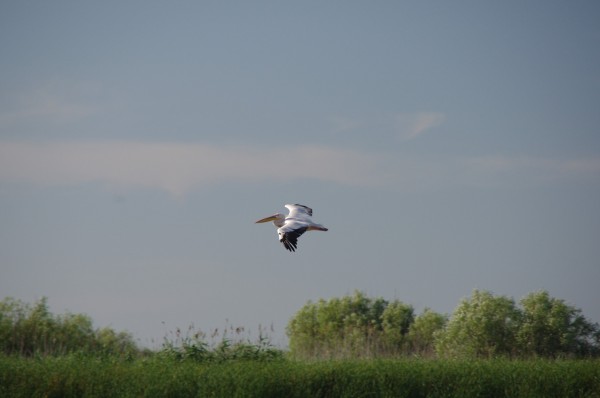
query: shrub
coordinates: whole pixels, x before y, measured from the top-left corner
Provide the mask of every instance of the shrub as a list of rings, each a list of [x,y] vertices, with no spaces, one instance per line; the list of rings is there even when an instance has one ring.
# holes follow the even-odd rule
[[[91,318],[83,314],[74,314],[54,315],[49,311],[46,297],[31,305],[9,297],[0,302],[0,351],[8,355],[35,356],[62,355],[76,352],[130,356],[139,354],[139,350],[131,335],[125,332],[118,333],[108,328],[94,329]]]
[[[420,354],[433,351],[433,333],[443,326],[446,318],[429,310],[422,315],[415,317],[413,307],[397,300],[389,302],[381,298],[369,298],[357,290],[354,295],[326,300],[322,299],[315,303],[310,301],[300,309],[290,321],[286,330],[290,340],[290,353],[297,358],[355,358],[390,357],[409,354],[418,350]],[[411,334],[411,330],[417,320],[420,327]]]

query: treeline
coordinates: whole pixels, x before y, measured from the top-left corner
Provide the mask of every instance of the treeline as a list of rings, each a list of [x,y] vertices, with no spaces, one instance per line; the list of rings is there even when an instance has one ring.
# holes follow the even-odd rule
[[[17,355],[26,357],[37,356],[56,356],[77,353],[131,357],[142,353],[129,332],[117,332],[109,328],[94,328],[91,318],[83,314],[74,314],[54,315],[49,310],[46,297],[31,305],[9,297],[0,301],[0,352],[9,355]]]
[[[418,315],[412,306],[398,300],[388,301],[382,298],[371,298],[359,291],[350,296],[306,303],[290,320],[286,330],[289,339],[289,355],[297,359],[435,357],[446,358],[600,358],[600,326],[587,320],[580,310],[542,291],[530,293],[517,303],[510,297],[497,296],[487,291],[474,290],[470,297],[462,300],[450,316],[426,309]],[[91,318],[83,314],[55,315],[49,312],[46,297],[31,305],[12,298],[6,298],[0,302],[0,354],[25,357],[40,356],[57,356],[75,353],[126,358],[156,354],[148,350],[139,348],[131,334],[107,328],[94,328]],[[261,329],[258,342],[254,343],[242,336],[243,328],[224,329],[218,343],[209,344],[206,334],[190,329],[186,334],[177,329],[171,338],[166,337],[159,355],[179,360],[192,360],[198,362],[220,362],[232,360],[252,360],[267,361],[283,358],[285,352],[272,346],[267,335]],[[219,338],[215,331],[210,338]]]
[[[49,311],[47,299],[43,298],[32,305],[13,298],[8,297],[0,301],[0,355],[24,357],[48,357],[69,356],[69,354],[81,354],[93,357],[111,357],[129,360],[139,357],[156,357],[170,360],[209,363],[217,363],[240,360],[264,362],[283,358],[284,351],[271,345],[265,330],[259,329],[258,342],[252,342],[244,336],[244,327],[231,327],[221,330],[215,329],[210,336],[191,327],[185,332],[178,328],[165,336],[160,350],[154,351],[139,347],[130,332],[117,332],[110,328],[94,328],[91,318],[84,314],[71,314],[55,315]]]
[[[600,356],[600,326],[585,319],[580,310],[552,297],[545,291],[530,293],[517,303],[511,298],[504,296],[496,296],[487,291],[474,290],[471,297],[461,301],[450,317],[427,309],[417,316],[413,307],[398,300],[390,302],[381,298],[369,298],[359,291],[350,296],[315,302],[310,301],[300,309],[290,321],[287,327],[291,354],[296,358],[311,359],[323,358],[422,357],[479,358],[503,357],[508,358],[579,358]]]

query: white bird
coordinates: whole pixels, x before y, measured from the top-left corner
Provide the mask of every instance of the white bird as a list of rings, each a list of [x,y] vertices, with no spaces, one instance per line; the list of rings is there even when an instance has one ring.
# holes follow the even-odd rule
[[[324,231],[329,231],[323,225],[314,223],[311,219],[312,213],[312,209],[306,206],[298,204],[286,204],[285,207],[290,210],[289,214],[286,216],[280,213],[258,220],[256,223],[263,223],[272,221],[275,226],[278,227],[277,231],[279,239],[287,250],[294,252],[297,248],[297,240],[304,232],[313,230]]]

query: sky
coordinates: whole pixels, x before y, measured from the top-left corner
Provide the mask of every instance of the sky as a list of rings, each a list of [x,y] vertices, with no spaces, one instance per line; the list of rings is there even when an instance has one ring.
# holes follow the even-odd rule
[[[97,326],[129,331],[141,345],[158,348],[167,334],[177,328],[204,330],[241,325],[256,337],[259,326],[268,329],[274,344],[286,346],[286,323],[306,302],[345,296],[359,290],[372,297],[404,301],[419,313],[427,307],[447,315],[476,288],[516,299],[542,289],[576,307],[591,321],[600,322],[600,4],[595,1],[426,1],[253,1],[52,1],[4,1],[0,5],[0,296],[12,297],[31,303],[46,296],[52,313],[86,313]],[[285,203],[300,203],[314,208],[314,220],[329,228],[328,232],[308,232],[300,238],[297,252],[288,253],[278,241],[275,226],[254,221],[284,210]]]

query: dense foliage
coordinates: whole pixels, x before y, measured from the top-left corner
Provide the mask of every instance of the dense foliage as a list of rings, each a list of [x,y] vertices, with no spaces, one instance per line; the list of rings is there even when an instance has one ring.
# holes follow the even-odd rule
[[[397,300],[389,302],[381,298],[369,298],[357,290],[353,295],[327,300],[322,299],[315,303],[310,301],[298,311],[288,324],[287,333],[290,339],[290,349],[293,356],[300,358],[312,358],[379,357],[383,356],[392,357],[413,352],[423,354],[432,353],[433,335],[445,325],[445,317],[428,309],[422,314],[416,317],[413,307]]]
[[[494,296],[491,292],[475,290],[469,299],[464,299],[455,310],[446,326],[435,341],[437,351],[441,356],[462,357],[517,357],[580,358],[600,355],[600,327],[589,321],[582,315],[580,310],[567,304],[562,300],[553,298],[545,291],[533,292],[524,297],[518,307],[512,298],[501,296]]]
[[[428,309],[416,316],[412,307],[397,300],[389,302],[381,298],[370,298],[357,291],[351,296],[309,302],[299,310],[289,323],[287,328],[292,356],[299,358],[324,358],[422,356],[438,356],[458,358],[476,358],[509,357],[514,358],[549,357],[580,358],[600,355],[600,328],[586,319],[580,310],[568,305],[562,300],[553,298],[545,291],[531,293],[522,299],[519,306],[510,298],[503,296],[494,296],[491,292],[475,290],[470,298],[462,300],[449,318]]]
[[[77,352],[104,355],[118,355],[128,357],[141,353],[131,335],[126,332],[116,332],[109,328],[94,329],[91,318],[82,314],[74,314],[54,315],[49,310],[46,298],[41,299],[32,305],[10,298],[6,298],[0,302],[0,352],[9,355],[31,356],[62,355]]]
[[[600,390],[600,364],[598,360],[558,361],[538,360],[532,361],[482,360],[475,361],[437,360],[407,360],[331,361],[303,362],[286,360],[274,361],[231,361],[216,363],[204,363],[174,360],[158,356],[146,357],[128,361],[120,359],[74,355],[33,359],[0,356],[0,397],[78,397],[82,396],[103,397],[262,397],[454,397],[598,397]]]

